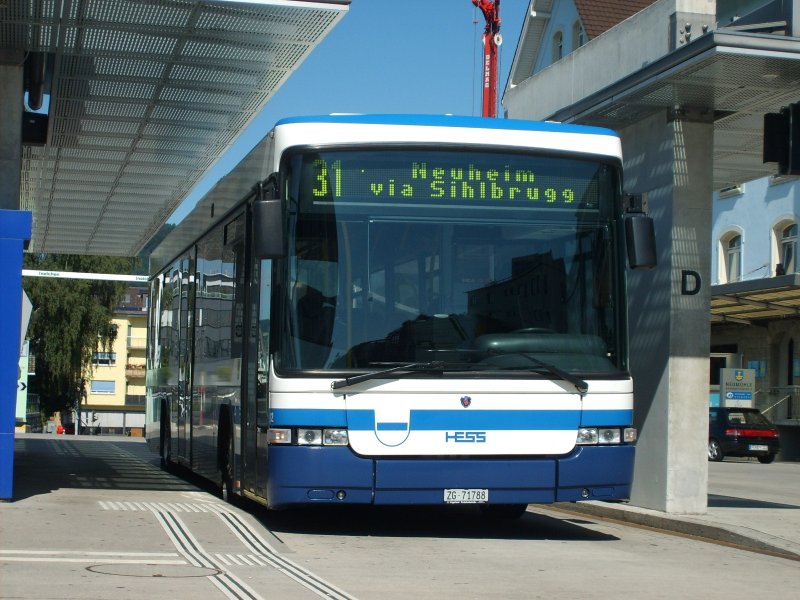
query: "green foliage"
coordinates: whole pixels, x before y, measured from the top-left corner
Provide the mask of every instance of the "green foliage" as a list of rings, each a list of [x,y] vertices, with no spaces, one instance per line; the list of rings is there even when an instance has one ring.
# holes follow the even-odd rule
[[[36,355],[37,365],[36,377],[31,383],[31,391],[39,393],[42,411],[47,414],[60,410],[69,410],[75,407],[83,388],[82,377],[91,367],[93,353],[102,347],[107,348],[111,339],[111,320],[113,307],[118,304],[128,285],[123,282],[92,280],[28,277],[23,280],[23,286],[34,307],[28,331],[32,352]],[[135,267],[135,259],[119,257],[104,257],[83,255],[25,254],[23,268],[37,270],[130,274]]]

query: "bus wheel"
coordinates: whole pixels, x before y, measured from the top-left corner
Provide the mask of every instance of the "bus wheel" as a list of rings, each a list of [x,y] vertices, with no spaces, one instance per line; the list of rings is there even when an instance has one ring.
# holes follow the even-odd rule
[[[220,415],[219,427],[218,450],[218,461],[220,472],[221,481],[220,486],[220,494],[223,501],[230,503],[233,499],[234,495],[233,490],[233,473],[232,460],[233,452],[232,445],[233,439],[228,410],[223,410]]]
[[[523,516],[526,512],[527,508],[527,504],[482,504],[480,507],[481,511],[485,517],[493,519],[499,519],[508,520],[517,519]]]
[[[221,497],[224,502],[229,503],[233,502],[232,480],[232,476],[229,468],[222,472],[221,489]]]
[[[161,414],[159,436],[159,445],[160,465],[162,469],[167,470],[170,468],[171,462],[171,439],[166,406],[163,402],[161,408]]]

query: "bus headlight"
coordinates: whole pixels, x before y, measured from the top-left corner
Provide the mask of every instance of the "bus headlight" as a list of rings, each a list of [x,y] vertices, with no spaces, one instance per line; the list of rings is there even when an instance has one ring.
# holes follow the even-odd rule
[[[349,444],[348,429],[340,428],[325,429],[297,428],[297,445],[304,445],[345,446]]]
[[[291,429],[275,428],[268,429],[267,438],[269,444],[291,444],[292,440],[292,433]]]
[[[322,445],[322,430],[318,429],[307,429],[299,428],[297,442],[300,445]]]
[[[615,427],[605,427],[601,428],[593,427],[582,427],[577,431],[576,445],[608,445],[631,444],[635,442],[637,438],[637,432],[636,428],[629,427],[625,428]]]
[[[598,444],[617,444],[621,443],[621,432],[619,428],[602,428],[598,430]]]
[[[323,432],[323,445],[330,446],[347,446],[349,443],[348,431],[345,429],[325,429]]]
[[[598,443],[598,432],[597,428],[579,428],[577,436],[576,444],[581,445],[590,445]]]

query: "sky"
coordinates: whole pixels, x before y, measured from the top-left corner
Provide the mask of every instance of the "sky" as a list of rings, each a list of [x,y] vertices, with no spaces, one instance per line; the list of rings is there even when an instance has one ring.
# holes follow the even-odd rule
[[[348,12],[283,85],[229,150],[196,186],[169,219],[169,223],[179,223],[208,189],[235,166],[241,159],[280,119],[291,116],[339,113],[391,113],[480,115],[482,106],[482,35],[485,23],[482,13],[468,0],[352,0]],[[500,48],[498,97],[502,95],[530,0],[502,0],[500,6],[501,30],[504,40]]]

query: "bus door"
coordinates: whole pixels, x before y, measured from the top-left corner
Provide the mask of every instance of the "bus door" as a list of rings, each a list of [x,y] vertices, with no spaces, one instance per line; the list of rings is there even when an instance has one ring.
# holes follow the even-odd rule
[[[253,265],[250,284],[250,297],[248,309],[249,331],[248,335],[244,427],[244,489],[262,498],[266,498],[267,480],[267,432],[269,424],[268,401],[269,363],[269,345],[272,268],[272,260],[256,260]]]
[[[177,458],[183,462],[190,464],[191,408],[191,341],[190,337],[192,324],[193,302],[191,287],[193,282],[190,257],[186,255],[179,260],[179,271],[176,275],[178,279],[179,314],[177,322],[178,334],[177,354],[178,364],[178,374],[175,422],[177,430],[177,434],[173,442],[172,450]]]

